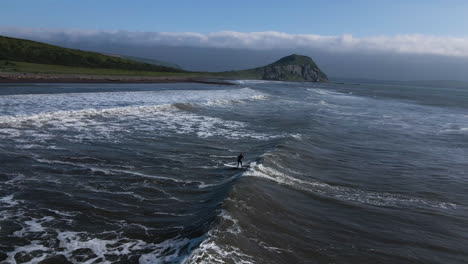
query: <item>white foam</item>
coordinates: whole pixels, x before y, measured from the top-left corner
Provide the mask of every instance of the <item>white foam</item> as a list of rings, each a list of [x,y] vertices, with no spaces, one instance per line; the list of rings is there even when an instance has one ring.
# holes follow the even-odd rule
[[[177,238],[166,240],[159,244],[155,244],[153,252],[147,254],[143,254],[139,259],[139,264],[147,264],[170,263],[184,263],[187,258],[192,250],[204,239],[204,236],[192,239],[184,238]],[[173,254],[166,255],[171,252]]]
[[[17,237],[23,237],[28,233],[32,233],[45,232],[46,228],[41,224],[49,222],[54,220],[56,218],[50,217],[52,216],[47,216],[40,219],[34,219],[26,221],[23,222],[23,226],[22,230],[16,231],[12,234]]]
[[[245,123],[200,115],[190,112],[192,106],[210,107],[214,105],[221,106],[236,103],[242,103],[259,100],[264,100],[268,97],[261,92],[248,88],[240,89],[216,90],[174,90],[150,92],[128,92],[61,94],[17,95],[0,97],[0,138],[10,138],[21,144],[17,148],[34,148],[40,143],[46,143],[45,146],[50,147],[50,140],[58,136],[72,141],[80,141],[93,139],[117,141],[119,136],[124,138],[126,133],[132,133],[136,130],[156,136],[175,133],[180,134],[194,134],[203,138],[208,137],[219,136],[237,139],[244,138],[269,139],[270,135],[262,133],[256,133],[248,130]],[[2,105],[10,106],[2,109]],[[28,141],[23,140],[28,137]]]
[[[228,226],[230,227],[225,230],[225,231],[233,234],[238,234],[242,232],[242,230],[237,219],[236,219],[230,214],[226,210],[222,210],[220,214],[219,215],[220,218],[222,218],[224,224],[227,222],[229,222]]]
[[[47,208],[46,210],[58,215],[66,217],[71,217],[76,216],[76,213],[66,212],[55,210]]]
[[[226,210],[221,210],[218,216],[219,218],[219,223],[207,233],[206,237],[196,249],[192,251],[188,259],[183,263],[198,263],[202,264],[223,263],[229,262],[230,263],[236,263],[251,264],[255,262],[253,257],[243,252],[235,246],[224,243],[218,241],[232,240],[227,237],[233,236],[234,238],[243,232],[238,220]]]
[[[76,111],[86,109],[105,109],[126,106],[144,106],[169,105],[178,103],[201,104],[215,102],[219,100],[223,102],[226,101],[251,100],[259,96],[265,96],[265,94],[249,88],[244,88],[240,89],[214,90],[176,90],[154,91],[128,92],[83,93],[49,94],[22,95],[4,96],[0,97],[0,103],[1,115],[10,116],[15,116],[19,114],[23,116],[30,116],[36,114],[65,111]]]
[[[343,119],[344,120],[366,126],[373,129],[389,129],[398,131],[398,133],[421,134],[461,134],[466,135],[468,132],[468,121],[464,109],[443,108],[439,107],[424,105],[419,105],[411,102],[393,99],[380,100],[363,96],[359,96],[323,89],[310,89],[306,89],[311,92],[309,103],[317,107],[317,111],[311,113],[314,115],[324,117],[328,120],[339,119],[341,124]]]
[[[42,237],[49,229],[43,225],[56,219],[55,218],[48,216],[39,219],[27,217],[27,213],[21,209],[17,209],[4,210],[0,211],[0,220],[11,219],[15,219],[22,218],[26,217],[30,219],[22,223],[22,229],[13,233],[12,236],[19,237],[26,237],[31,234],[35,238]],[[40,240],[31,240],[28,245],[16,246],[10,252],[6,252],[7,258],[3,263],[7,263],[16,264],[15,255],[19,253],[26,254],[34,252],[34,256],[29,261],[20,263],[25,263],[34,264],[39,262],[45,259],[49,255],[54,252],[50,249],[44,245],[44,241]]]
[[[217,263],[226,263],[227,260],[232,261],[232,263],[245,264],[251,264],[255,263],[253,257],[248,255],[244,253],[238,248],[233,246],[223,245],[217,244],[214,240],[208,239],[200,244],[200,246],[192,253],[190,257],[186,263],[210,264]]]
[[[207,188],[218,186],[220,186],[225,185],[225,184],[233,181],[238,178],[239,178],[239,175],[237,174],[234,175],[228,178],[218,182],[210,184],[205,184],[207,183],[201,182],[198,186],[198,188],[202,189]]]
[[[16,254],[21,252],[26,253],[30,253],[36,251],[40,251],[44,252],[38,257],[36,257],[27,262],[22,262],[22,264],[34,264],[39,262],[43,260],[47,257],[47,253],[45,253],[49,250],[46,246],[41,245],[39,241],[30,241],[32,242],[28,245],[15,247],[13,251],[7,253],[7,258],[4,263],[8,263],[15,264],[17,263],[15,258],[14,257]]]
[[[235,83],[236,84],[243,85],[254,84],[271,83],[278,83],[278,81],[259,80],[232,80],[231,82]]]
[[[134,250],[140,250],[145,247],[146,243],[140,240],[136,240],[128,242],[119,241],[118,239],[107,240],[95,238],[85,238],[87,237],[85,233],[73,232],[68,231],[64,232],[60,232],[56,238],[60,241],[59,246],[64,249],[65,249],[63,253],[68,259],[72,259],[72,252],[78,249],[89,249],[97,256],[81,263],[93,263],[100,258],[104,260],[106,259],[105,255],[126,255],[130,254]],[[112,263],[109,261],[103,261],[102,263]]]
[[[18,149],[29,149],[38,148],[42,148],[42,146],[35,144],[24,144],[22,145],[16,145],[14,146]]]
[[[302,180],[291,176],[274,169],[261,164],[253,163],[243,176],[257,177],[267,179],[283,185],[291,187],[295,189],[334,198],[343,201],[355,202],[379,206],[413,207],[429,207],[443,209],[456,209],[457,205],[453,203],[427,200],[422,198],[412,197],[397,194],[373,192],[346,187],[329,185],[325,183]]]
[[[459,128],[447,129],[443,129],[442,128],[441,133],[452,134],[468,134],[468,127],[461,127]]]
[[[330,90],[321,89],[317,88],[308,88],[305,90],[311,91],[317,94],[324,95],[344,95],[341,93]]]
[[[15,200],[13,195],[10,195],[0,198],[0,203],[3,203],[1,204],[8,206],[6,207],[11,207],[17,205],[18,203],[19,202]]]
[[[189,254],[204,238],[204,236],[191,239],[178,237],[166,240],[160,243],[148,243],[137,239],[121,238],[118,232],[105,232],[101,234],[105,237],[118,235],[113,239],[102,239],[95,236],[91,236],[85,232],[78,232],[54,230],[46,235],[57,234],[56,238],[58,242],[58,248],[48,248],[46,241],[33,240],[27,245],[15,247],[12,251],[7,253],[7,263],[16,263],[15,255],[19,253],[27,254],[33,252],[38,256],[26,263],[36,263],[48,257],[59,254],[63,255],[70,261],[77,263],[74,252],[79,249],[87,249],[92,251],[91,258],[81,263],[89,264],[94,263],[99,259],[99,263],[112,263],[112,261],[106,260],[106,256],[126,256],[140,253],[141,252],[151,252],[140,255],[139,263],[180,263],[187,258]],[[15,236],[23,237],[28,233],[45,233],[52,230],[43,226],[43,224],[54,220],[54,217],[44,217],[40,219],[33,219],[29,221],[25,221],[23,230],[15,232]],[[135,225],[143,228],[146,232],[150,229],[140,225]]]
[[[21,135],[21,131],[16,129],[10,128],[0,128],[0,137],[2,134],[7,136],[8,137],[20,137]]]
[[[228,261],[234,263],[247,264],[251,264],[255,263],[253,257],[248,255],[244,253],[238,248],[234,246],[225,244],[221,244],[217,243],[218,239],[224,235],[223,231],[215,228],[208,232],[208,236],[190,255],[184,263],[212,264],[215,263],[225,263]]]
[[[271,252],[278,253],[288,252],[293,253],[291,250],[289,250],[281,248],[270,246],[266,245],[268,244],[263,241],[259,241],[254,239],[252,240],[257,241],[257,243],[265,249]]]
[[[104,173],[108,175],[119,173],[120,174],[127,174],[136,176],[141,177],[162,180],[167,181],[171,181],[176,183],[189,184],[197,184],[201,183],[197,181],[181,180],[175,178],[171,178],[167,177],[144,173],[133,170],[128,170],[108,168],[103,168],[92,165],[73,162],[62,161],[56,160],[50,160],[36,157],[35,160],[42,163],[55,164],[60,164],[73,166],[88,169],[94,172],[100,172]]]
[[[101,109],[85,109],[74,111],[59,111],[26,116],[0,116],[0,125],[7,125],[11,127],[5,134],[9,137],[17,137],[27,132],[26,136],[33,137],[37,141],[44,142],[52,138],[55,133],[63,137],[67,137],[71,140],[98,139],[113,139],[123,132],[130,133],[135,130],[151,133],[166,133],[189,134],[193,133],[202,138],[219,136],[236,139],[245,138],[252,138],[262,140],[278,137],[264,133],[258,133],[248,130],[243,122],[225,120],[215,117],[202,116],[184,111],[173,105],[155,105],[153,106],[132,106]],[[75,131],[74,136],[67,133],[58,133],[64,131]],[[44,128],[48,129],[52,134],[45,133]],[[112,121],[108,118],[115,119],[119,121]],[[25,131],[26,127],[30,129]],[[17,133],[11,132],[16,130]]]
[[[168,212],[155,212],[151,214],[156,215],[163,215],[174,216],[178,217],[183,216],[183,217],[188,216],[190,216],[194,215],[190,213],[186,214],[180,214]]]
[[[26,178],[23,174],[17,173],[19,174],[11,174],[12,178],[9,180],[5,182],[5,184],[9,184],[12,185],[16,184],[16,183],[27,179]]]

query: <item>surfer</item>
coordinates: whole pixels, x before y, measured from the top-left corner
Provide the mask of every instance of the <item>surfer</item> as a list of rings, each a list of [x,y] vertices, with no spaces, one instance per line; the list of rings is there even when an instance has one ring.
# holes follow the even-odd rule
[[[239,166],[239,164],[241,168],[242,166],[242,160],[244,157],[242,153],[241,152],[237,158],[237,169]]]

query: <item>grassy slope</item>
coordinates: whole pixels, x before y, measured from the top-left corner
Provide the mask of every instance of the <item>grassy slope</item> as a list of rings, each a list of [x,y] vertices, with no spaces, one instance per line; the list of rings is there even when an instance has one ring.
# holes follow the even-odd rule
[[[219,78],[238,79],[244,79],[248,80],[250,79],[257,80],[262,78],[262,75],[256,70],[258,69],[247,69],[249,70],[234,71],[218,72],[214,73],[210,73],[211,75]]]
[[[133,56],[120,55],[116,55],[116,57],[118,57],[135,61],[145,63],[161,66],[173,68],[178,69],[182,69],[179,65],[172,63],[158,60],[146,58],[137,57]]]
[[[146,71],[169,72],[186,72],[180,69],[154,65],[111,56],[104,55],[99,53],[83,51],[74,49],[69,49],[61,47],[33,41],[0,36],[0,60],[6,60],[16,62],[28,62],[38,64],[58,65],[74,67],[116,69],[134,71]]]
[[[61,65],[45,64],[41,64],[24,62],[4,61],[0,61],[0,72],[16,72],[39,73],[66,74],[96,75],[130,76],[185,76],[189,77],[202,76],[203,74],[188,72],[169,72],[149,71],[117,69],[96,68],[82,67],[65,66]]]
[[[147,71],[124,70],[120,69],[93,68],[85,67],[78,67],[48,64],[41,64],[35,63],[0,60],[0,72],[14,72],[37,73],[64,74],[98,75],[127,76],[179,76],[194,77],[217,78],[242,79],[258,79],[262,77],[252,73],[252,70],[225,72],[169,72]]]
[[[291,64],[312,64],[319,69],[310,58],[304,56],[294,55],[285,57],[269,65],[252,69],[237,71],[215,72],[193,72],[185,71],[181,69],[173,68],[134,61],[116,56],[110,56],[98,53],[65,48],[33,41],[0,36],[0,72],[52,73],[53,74],[66,74],[132,76],[177,76],[236,79],[262,79],[263,69],[274,65]],[[302,81],[296,76],[292,76],[290,80]]]

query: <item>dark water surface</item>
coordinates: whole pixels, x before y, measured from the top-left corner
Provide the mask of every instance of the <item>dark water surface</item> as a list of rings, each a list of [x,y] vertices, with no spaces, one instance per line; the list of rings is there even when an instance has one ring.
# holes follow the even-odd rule
[[[75,263],[467,263],[468,254],[468,90],[387,85],[349,85],[240,81],[234,87],[199,84],[70,84],[0,85],[0,263],[35,263],[60,253]],[[244,152],[246,168],[237,170],[228,166],[240,152]]]

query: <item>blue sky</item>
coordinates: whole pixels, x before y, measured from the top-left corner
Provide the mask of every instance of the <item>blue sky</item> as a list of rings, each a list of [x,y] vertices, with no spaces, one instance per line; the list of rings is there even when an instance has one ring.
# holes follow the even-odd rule
[[[265,64],[292,53],[298,53],[313,57],[330,76],[357,77],[380,79],[444,79],[467,80],[468,60],[468,0],[270,0],[266,1],[256,0],[126,0],[0,0],[0,35],[35,40],[62,46],[107,53],[123,54],[164,60],[178,64],[187,69],[215,71],[250,68]]]
[[[347,33],[357,37],[419,33],[420,34],[440,36],[468,36],[468,1],[462,0],[353,0],[317,0],[247,1],[241,0],[233,1],[211,0],[175,1],[141,0],[137,1],[107,0],[2,0],[0,8],[0,26],[89,29],[164,32],[195,32],[204,33],[228,30],[244,32],[275,31],[298,34],[340,35]]]

